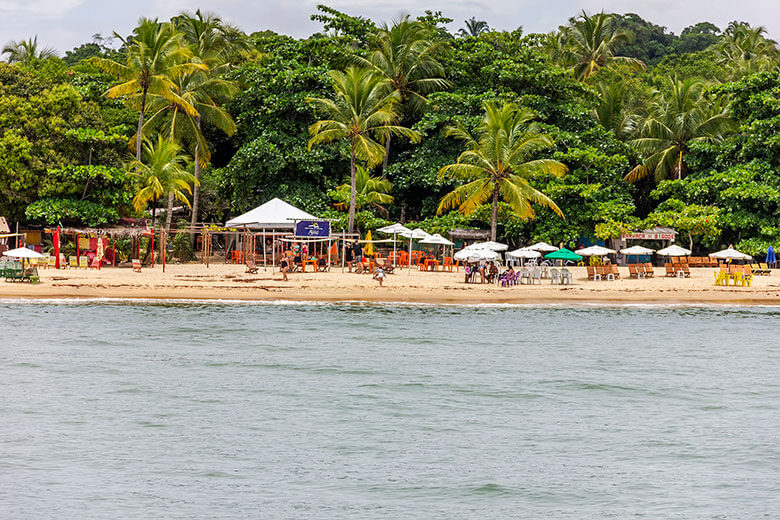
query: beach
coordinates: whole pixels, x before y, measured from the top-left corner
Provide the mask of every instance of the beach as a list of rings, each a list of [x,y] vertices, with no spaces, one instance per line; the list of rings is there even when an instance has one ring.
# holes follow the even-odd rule
[[[397,302],[441,304],[488,304],[649,303],[780,305],[780,270],[769,276],[754,276],[752,287],[715,286],[712,268],[693,268],[690,278],[666,278],[662,268],[656,268],[656,277],[645,279],[628,279],[628,268],[620,267],[621,278],[614,281],[589,281],[584,267],[571,268],[574,280],[572,285],[551,285],[547,278],[541,284],[504,287],[493,284],[465,284],[463,272],[423,272],[398,269],[386,278],[382,288],[369,274],[342,273],[341,267],[327,272],[289,273],[289,281],[283,281],[280,272],[260,267],[257,274],[246,273],[244,265],[191,263],[167,265],[164,273],[160,264],[152,268],[146,267],[139,273],[126,268],[39,270],[40,283],[34,284],[0,282],[0,298],[67,298],[226,300],[266,301],[373,302]]]

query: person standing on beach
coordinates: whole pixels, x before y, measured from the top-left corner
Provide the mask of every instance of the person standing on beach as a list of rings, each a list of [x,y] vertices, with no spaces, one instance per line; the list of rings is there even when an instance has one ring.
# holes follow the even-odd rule
[[[353,244],[353,249],[354,259],[357,264],[356,269],[356,273],[362,273],[363,250],[358,240],[355,240]]]
[[[353,247],[352,243],[347,243],[345,247],[345,263],[347,264],[350,274],[352,271],[352,266],[354,259]]]
[[[379,282],[379,286],[382,287],[383,285],[383,281],[385,277],[385,274],[383,269],[379,267],[378,266],[375,270],[373,278],[377,280]]]

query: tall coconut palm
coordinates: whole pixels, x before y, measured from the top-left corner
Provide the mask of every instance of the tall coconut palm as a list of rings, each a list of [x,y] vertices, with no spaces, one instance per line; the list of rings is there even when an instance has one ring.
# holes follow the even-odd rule
[[[608,15],[603,12],[590,16],[583,11],[579,17],[570,20],[570,25],[562,30],[565,43],[564,51],[565,57],[564,61],[573,71],[578,80],[585,80],[601,68],[614,63],[625,63],[643,70],[645,66],[642,61],[634,58],[618,56],[614,56],[614,46],[620,42],[631,41],[632,36],[629,32],[615,30],[612,23],[612,15]]]
[[[501,197],[521,218],[534,218],[533,203],[549,208],[563,218],[563,213],[553,201],[543,193],[531,186],[530,181],[536,175],[543,174],[564,175],[568,170],[564,164],[552,159],[534,159],[540,151],[551,146],[553,142],[549,136],[541,133],[538,124],[532,121],[536,116],[530,109],[521,109],[510,103],[500,105],[495,102],[484,103],[485,115],[474,136],[462,126],[445,127],[445,135],[465,141],[466,149],[458,158],[457,162],[443,167],[439,173],[440,177],[467,181],[441,199],[437,213],[457,207],[462,214],[469,215],[487,201],[492,202],[491,225],[491,240],[497,240],[498,201]]]
[[[107,90],[105,95],[110,98],[129,97],[137,101],[139,116],[135,147],[137,161],[141,160],[141,145],[144,119],[148,94],[154,94],[180,104],[190,114],[194,116],[197,112],[194,108],[176,94],[173,78],[199,70],[207,70],[207,65],[191,62],[192,52],[183,42],[182,35],[169,23],[160,23],[156,20],[142,18],[131,37],[125,40],[115,32],[115,36],[121,40],[126,48],[126,60],[124,64],[107,58],[93,58],[94,64],[117,77],[121,83]]]
[[[626,109],[625,101],[629,94],[627,85],[622,82],[616,82],[612,83],[599,83],[596,87],[599,94],[599,102],[593,110],[594,115],[598,121],[605,129],[613,131],[616,137],[623,139],[627,138],[635,128],[637,117]]]
[[[182,33],[184,41],[188,44],[197,59],[208,66],[210,70],[222,71],[229,68],[231,58],[241,52],[248,52],[251,48],[251,44],[248,38],[236,28],[224,22],[220,17],[213,13],[196,10],[195,14],[184,12],[172,19],[174,26]]]
[[[52,57],[56,57],[56,51],[52,48],[47,47],[38,50],[38,37],[36,36],[27,40],[9,42],[0,52],[0,54],[7,55],[8,63],[18,63],[25,66],[30,65],[37,60],[41,60]]]
[[[396,91],[388,92],[386,79],[365,68],[348,67],[344,72],[336,71],[329,72],[336,99],[312,98],[308,99],[318,114],[325,118],[308,127],[311,137],[308,144],[309,149],[315,145],[339,140],[348,141],[350,148],[350,176],[351,180],[348,228],[351,234],[354,230],[356,195],[356,161],[360,160],[372,168],[383,160],[385,149],[377,140],[383,140],[392,135],[405,137],[415,142],[420,141],[420,134],[398,124],[398,115],[396,107],[401,95]]]
[[[155,141],[145,138],[142,145],[144,161],[136,159],[130,163],[130,168],[134,170],[138,185],[138,190],[133,199],[133,205],[137,211],[143,210],[149,202],[153,202],[153,227],[155,223],[157,202],[163,197],[167,197],[171,200],[176,199],[189,206],[187,195],[191,192],[191,185],[198,183],[193,175],[185,170],[186,158],[178,144],[159,135]],[[166,225],[169,230],[172,215],[171,209],[169,205]]]
[[[390,193],[392,186],[388,179],[381,177],[372,177],[368,169],[362,166],[356,166],[356,211],[369,204],[380,212],[386,218],[389,214],[385,206],[392,203],[394,198]],[[344,182],[329,194],[337,201],[340,209],[348,206],[351,196],[351,181],[348,177]]]
[[[369,38],[370,55],[366,58],[356,55],[355,60],[359,65],[370,69],[387,79],[386,88],[398,92],[400,103],[398,109],[401,113],[408,112],[421,112],[427,104],[425,94],[448,88],[451,84],[444,78],[445,71],[441,60],[451,47],[449,43],[437,37],[437,33],[431,26],[411,19],[408,15],[394,22],[391,28],[385,24]],[[382,169],[383,175],[386,168],[390,149],[391,139],[389,134],[385,141],[385,153]]]
[[[465,21],[465,28],[459,29],[458,34],[461,37],[478,37],[482,34],[490,32],[490,28],[487,22],[479,20],[473,17]]]
[[[780,54],[777,47],[777,42],[766,37],[766,29],[762,27],[752,27],[746,23],[732,22],[726,30],[720,43],[714,47],[718,56],[718,62],[734,70],[737,75],[747,74],[769,70],[776,64]]]
[[[705,84],[701,81],[693,78],[682,81],[673,78],[669,80],[667,93],[656,91],[654,99],[651,103],[648,117],[644,119],[639,129],[641,137],[628,141],[644,158],[643,162],[626,175],[626,180],[633,182],[653,174],[656,182],[671,177],[681,179],[687,170],[685,162],[691,143],[718,141],[734,127],[728,104],[722,99],[713,99],[704,95]]]

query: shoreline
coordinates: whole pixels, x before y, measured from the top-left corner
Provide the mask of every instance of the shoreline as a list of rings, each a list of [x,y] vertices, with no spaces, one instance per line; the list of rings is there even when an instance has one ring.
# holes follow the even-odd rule
[[[754,277],[752,287],[715,287],[711,268],[694,269],[691,278],[682,279],[661,277],[642,280],[620,278],[615,281],[588,281],[584,268],[572,268],[575,284],[566,286],[550,285],[547,279],[540,285],[525,285],[502,288],[496,285],[464,284],[463,273],[398,272],[386,278],[384,287],[380,288],[370,275],[342,273],[337,269],[327,273],[291,273],[288,282],[283,282],[279,274],[261,270],[256,274],[246,274],[243,265],[217,264],[207,268],[200,264],[168,265],[166,274],[159,267],[145,268],[141,274],[122,268],[105,268],[101,270],[39,270],[41,282],[36,285],[0,282],[0,300],[64,300],[182,302],[229,302],[338,304],[433,305],[599,305],[603,306],[656,305],[717,306],[780,306],[780,270],[767,277]]]

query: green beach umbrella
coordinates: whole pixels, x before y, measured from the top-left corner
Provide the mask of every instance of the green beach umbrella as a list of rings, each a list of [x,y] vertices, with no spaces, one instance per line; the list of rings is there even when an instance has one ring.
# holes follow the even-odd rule
[[[572,261],[579,261],[583,257],[565,248],[563,248],[548,254],[544,257],[547,259],[565,260]]]

